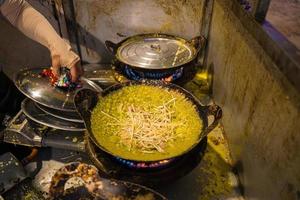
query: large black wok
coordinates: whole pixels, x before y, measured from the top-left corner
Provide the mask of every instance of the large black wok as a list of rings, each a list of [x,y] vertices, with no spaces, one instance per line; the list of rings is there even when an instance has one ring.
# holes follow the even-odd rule
[[[98,148],[107,153],[116,157],[122,158],[122,156],[114,154],[114,153],[100,145],[97,141],[92,131],[91,126],[90,117],[91,119],[91,112],[96,105],[100,96],[105,96],[113,91],[118,90],[124,87],[132,85],[139,85],[141,84],[154,86],[168,88],[176,91],[181,93],[195,105],[198,113],[203,122],[203,127],[199,134],[198,140],[187,150],[183,152],[179,155],[163,159],[174,159],[179,157],[187,153],[197,146],[202,139],[206,137],[208,133],[214,129],[218,123],[222,115],[222,111],[220,107],[216,105],[203,106],[190,92],[181,87],[177,85],[160,81],[147,81],[131,81],[124,83],[114,85],[108,88],[100,93],[87,89],[83,89],[79,91],[75,97],[75,105],[77,110],[82,117],[84,121],[86,128],[86,132],[91,140]],[[212,123],[208,124],[208,116],[213,116],[214,118]],[[140,160],[130,160],[136,162],[144,162]],[[161,161],[159,160],[144,161],[148,162]]]

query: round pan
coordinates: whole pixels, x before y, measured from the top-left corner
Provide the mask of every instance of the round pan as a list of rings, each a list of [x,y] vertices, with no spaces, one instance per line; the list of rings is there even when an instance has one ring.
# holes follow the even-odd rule
[[[183,74],[185,74],[189,71],[193,71],[193,70],[197,64],[197,57],[200,52],[204,49],[206,43],[206,39],[202,36],[197,36],[190,40],[185,39],[180,37],[166,34],[156,33],[150,33],[146,34],[141,34],[132,36],[127,38],[123,40],[118,43],[115,43],[109,40],[105,41],[105,45],[108,50],[114,57],[114,65],[131,80],[152,79],[158,80],[165,79],[167,80],[179,71],[183,71]],[[117,52],[125,45],[133,41],[147,40],[150,38],[155,38],[176,40],[186,44],[190,47],[193,54],[190,58],[180,64],[176,65],[165,65],[167,66],[159,65],[156,67],[151,67],[146,65],[140,64],[139,65],[130,63],[125,61]]]
[[[147,85],[161,87],[170,89],[181,93],[195,105],[199,116],[203,122],[203,128],[199,133],[198,140],[185,151],[184,151],[179,155],[171,156],[162,160],[177,158],[187,153],[197,146],[202,139],[206,137],[208,133],[214,129],[217,125],[222,115],[222,111],[220,107],[216,105],[212,105],[206,106],[201,105],[197,98],[188,91],[181,87],[177,85],[160,81],[149,80],[143,81],[131,81],[114,85],[108,88],[101,93],[86,89],[83,89],[78,92],[75,98],[75,105],[77,110],[80,114],[84,121],[85,125],[87,129],[87,133],[94,144],[100,149],[116,157],[122,158],[128,160],[120,155],[117,155],[100,145],[93,134],[90,121],[91,117],[91,112],[96,105],[100,96],[105,96],[113,91],[118,90],[124,87],[132,85]],[[146,161],[142,160],[130,160],[136,162],[155,162],[161,160],[148,160]],[[208,126],[208,116],[213,116],[214,118],[213,122]]]
[[[48,114],[60,119],[67,121],[79,123],[83,123],[83,121],[80,117],[76,111],[62,111],[51,108],[49,108],[43,105],[36,103],[35,104],[39,109]]]
[[[118,43],[113,43],[112,41],[106,40],[105,43],[106,48],[114,55],[117,60],[132,67],[132,68],[148,70],[167,70],[173,68],[178,68],[185,64],[186,64],[194,60],[200,51],[204,46],[205,44],[205,40],[203,36],[198,36],[190,40],[187,40],[183,38],[177,36],[159,33],[150,33],[146,34],[140,34],[129,37],[123,40]],[[118,53],[118,50],[125,45],[132,42],[150,39],[155,39],[153,38],[162,39],[166,39],[177,40],[190,47],[192,52],[192,56],[183,63],[180,65],[176,65],[153,67],[145,66],[138,64],[140,65],[132,65],[131,63],[127,63]]]
[[[79,123],[62,120],[51,115],[46,113],[37,107],[35,103],[31,99],[27,98],[21,103],[21,108],[24,114],[31,120],[39,124],[41,124],[45,126],[61,130],[70,131],[84,131],[85,129],[84,125],[83,123]]]

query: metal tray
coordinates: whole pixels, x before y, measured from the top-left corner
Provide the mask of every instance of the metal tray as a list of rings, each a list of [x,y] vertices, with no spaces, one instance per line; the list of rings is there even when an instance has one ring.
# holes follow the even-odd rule
[[[82,123],[84,122],[82,118],[81,118],[77,112],[71,111],[63,111],[63,112],[59,110],[47,107],[38,103],[35,103],[36,107],[37,107],[44,112],[57,118],[68,121],[73,122]]]
[[[49,127],[61,130],[72,131],[84,131],[85,127],[83,123],[79,123],[67,121],[57,118],[44,112],[35,105],[34,101],[33,101],[28,98],[26,98],[22,103],[21,108],[24,114],[30,119],[35,122],[46,126]]]
[[[69,91],[63,90],[52,86],[49,81],[48,77],[44,77],[40,75],[44,68],[35,68],[33,69],[24,69],[17,73],[15,77],[15,84],[18,89],[29,98],[33,100],[38,103],[51,108],[63,111],[76,111],[75,106],[73,101],[76,93],[78,89],[73,90]],[[103,90],[94,82],[82,77],[81,82],[82,88],[86,88],[91,89],[99,92]]]

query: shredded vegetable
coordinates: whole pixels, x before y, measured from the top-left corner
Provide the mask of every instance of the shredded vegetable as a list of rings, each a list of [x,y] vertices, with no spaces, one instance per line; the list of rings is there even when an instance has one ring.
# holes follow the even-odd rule
[[[93,133],[100,144],[106,148],[129,159],[142,159],[144,160],[165,157],[171,154],[178,154],[192,145],[197,139],[202,127],[202,124],[195,107],[185,96],[176,91],[152,86],[140,85],[136,86],[128,86],[113,92],[106,96],[101,98],[92,113],[91,121]]]

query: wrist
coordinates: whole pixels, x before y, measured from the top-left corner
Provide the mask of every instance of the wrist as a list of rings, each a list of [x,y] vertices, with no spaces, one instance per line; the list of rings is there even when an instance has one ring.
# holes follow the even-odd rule
[[[74,52],[72,51],[70,46],[63,41],[63,44],[62,42],[56,45],[53,44],[49,49],[51,53],[52,58],[58,56],[59,58],[59,62],[62,67],[66,67],[70,69],[77,63],[80,61],[80,57]]]

